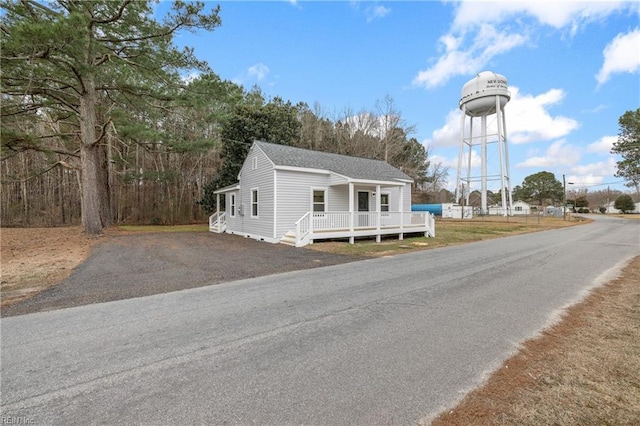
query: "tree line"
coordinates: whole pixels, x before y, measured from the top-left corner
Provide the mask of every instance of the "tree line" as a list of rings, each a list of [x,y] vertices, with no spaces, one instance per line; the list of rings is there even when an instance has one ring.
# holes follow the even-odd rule
[[[87,235],[99,235],[103,228],[114,223],[156,223],[171,224],[200,221],[212,211],[212,191],[237,180],[237,172],[253,139],[325,151],[386,160],[415,179],[417,187],[430,180],[428,154],[422,144],[410,136],[414,129],[404,121],[389,97],[384,98],[370,111],[345,111],[338,117],[330,117],[317,105],[295,104],[278,97],[267,99],[257,86],[249,90],[219,78],[206,62],[198,60],[190,48],[178,49],[172,39],[181,30],[213,30],[221,24],[220,8],[197,2],[175,1],[162,21],[154,17],[153,2],[125,0],[115,1],[51,2],[3,0],[0,49],[2,63],[1,150],[1,219],[4,226],[83,224]],[[436,173],[447,172],[438,166]]]

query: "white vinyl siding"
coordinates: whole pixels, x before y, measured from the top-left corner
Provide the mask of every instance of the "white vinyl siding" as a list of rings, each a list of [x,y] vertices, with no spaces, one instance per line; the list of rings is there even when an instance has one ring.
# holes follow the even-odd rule
[[[306,213],[310,211],[313,202],[312,198],[313,194],[312,188],[322,188],[327,186],[328,182],[328,175],[286,170],[276,170],[276,175],[278,191],[277,205],[278,211],[276,230],[276,235],[281,236],[290,230],[295,229],[295,223]],[[333,211],[330,187],[329,187],[325,201],[327,207]]]
[[[241,179],[241,188],[237,203],[243,207],[242,222],[238,229],[234,229],[233,231],[256,237],[273,238],[274,212],[274,196],[273,165],[270,161],[259,148],[254,147],[250,152],[246,160],[240,173]],[[252,194],[257,191],[257,201],[258,215],[254,215]]]
[[[400,208],[400,199],[401,189],[397,187],[395,188],[391,188],[388,190],[389,198],[389,203],[390,211],[400,211],[399,206]]]
[[[330,201],[329,211],[336,211],[349,212],[349,189],[348,185],[339,185],[341,186],[330,187],[328,190],[328,197]]]
[[[411,210],[411,186],[410,184],[406,184],[402,192],[404,199],[402,211],[406,212],[410,212]],[[400,188],[398,188],[398,191],[400,191]]]

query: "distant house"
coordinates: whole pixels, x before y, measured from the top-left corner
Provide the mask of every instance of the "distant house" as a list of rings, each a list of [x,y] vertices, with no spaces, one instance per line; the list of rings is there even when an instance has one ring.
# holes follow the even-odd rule
[[[427,212],[411,213],[411,178],[396,168],[383,161],[334,154],[257,141],[252,146],[238,176],[239,183],[214,191],[217,197],[217,211],[210,219],[210,231],[215,232],[225,232],[274,243],[282,242],[300,247],[319,239],[346,238],[353,244],[355,236],[375,236],[378,242],[382,235],[398,235],[401,240],[405,233],[422,233],[426,236],[435,236],[434,216]],[[221,212],[221,197],[224,197],[225,210]]]
[[[608,214],[621,214],[622,212],[621,210],[614,208],[615,202],[616,201],[612,201],[605,205],[605,213]],[[640,202],[636,202],[635,205],[635,209],[628,213],[636,214],[640,213]]]
[[[529,203],[522,201],[516,201],[512,203],[513,209],[509,213],[509,215],[527,215],[531,214],[531,207]],[[489,206],[489,215],[505,215],[504,209],[501,205]]]
[[[531,214],[531,208],[530,204],[524,201],[519,200],[514,202],[513,203],[513,207],[512,214],[515,215],[527,215]]]

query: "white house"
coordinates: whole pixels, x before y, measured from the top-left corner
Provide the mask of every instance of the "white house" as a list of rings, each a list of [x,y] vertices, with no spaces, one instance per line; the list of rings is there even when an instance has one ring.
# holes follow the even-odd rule
[[[509,213],[509,215],[528,215],[531,213],[531,209],[530,205],[526,202],[519,200],[512,203],[513,209]],[[488,215],[504,215],[504,210],[501,205],[496,205],[491,207],[490,205]]]
[[[405,233],[422,233],[426,236],[435,236],[435,223],[433,215],[427,212],[411,212],[411,178],[401,171],[382,161],[309,150],[257,141],[252,145],[238,176],[239,183],[214,191],[217,196],[217,212],[210,217],[210,231],[215,232],[225,232],[274,243],[282,242],[300,247],[319,239],[338,238],[348,238],[352,244],[358,236],[375,236],[378,243],[382,235],[398,235],[401,240]],[[224,197],[225,211],[220,210],[220,197]]]
[[[618,214],[622,213],[622,211],[614,207],[615,203],[615,201],[611,201],[606,205],[605,206],[606,210],[605,211],[606,214]],[[636,202],[638,203],[635,203],[635,208],[629,213],[635,214],[640,213],[640,202]]]

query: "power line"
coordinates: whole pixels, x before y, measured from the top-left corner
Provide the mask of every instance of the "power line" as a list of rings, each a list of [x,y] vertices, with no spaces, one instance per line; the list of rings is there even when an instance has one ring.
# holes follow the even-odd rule
[[[586,184],[574,183],[574,186],[583,187],[592,187],[605,186],[618,184],[625,183],[625,181],[614,181],[616,182],[611,182],[595,184]]]

